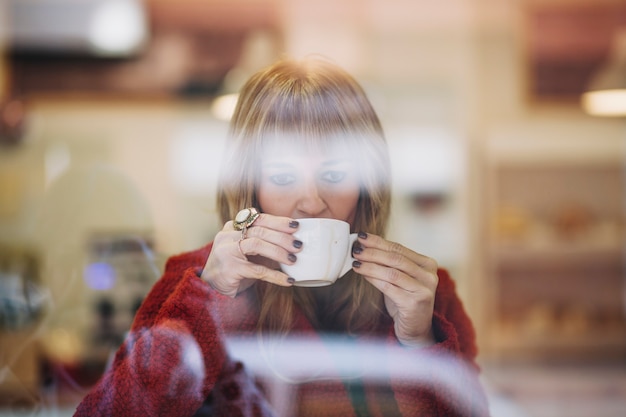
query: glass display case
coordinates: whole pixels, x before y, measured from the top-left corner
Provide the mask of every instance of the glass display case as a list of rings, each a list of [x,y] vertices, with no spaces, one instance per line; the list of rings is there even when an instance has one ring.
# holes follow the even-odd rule
[[[485,230],[486,243],[485,260],[487,302],[485,307],[487,346],[495,355],[543,357],[605,357],[623,355],[626,350],[626,325],[624,303],[625,246],[624,219],[625,185],[624,166],[621,155],[608,153],[603,156],[586,154],[583,149],[577,157],[565,153],[525,158],[523,153],[493,154],[486,161],[487,176]]]

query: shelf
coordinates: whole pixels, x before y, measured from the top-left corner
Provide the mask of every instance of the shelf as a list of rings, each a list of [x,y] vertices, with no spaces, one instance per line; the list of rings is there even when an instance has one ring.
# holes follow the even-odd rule
[[[518,353],[523,352],[534,354],[541,352],[548,354],[556,354],[566,356],[570,354],[582,354],[597,351],[621,353],[626,351],[626,328],[622,326],[616,326],[612,329],[592,330],[581,333],[569,333],[553,329],[549,331],[536,333],[521,331],[518,326],[507,328],[503,326],[498,326],[497,336],[492,338],[491,347],[503,353]]]
[[[565,242],[560,245],[552,244],[511,244],[493,245],[489,252],[489,256],[493,265],[508,265],[528,263],[530,261],[543,264],[548,263],[553,264],[565,262],[571,263],[572,266],[584,263],[597,264],[611,262],[609,263],[621,262],[625,256],[626,252],[626,243],[585,243]]]
[[[504,152],[488,154],[484,220],[486,244],[484,255],[486,278],[485,335],[490,353],[508,357],[536,357],[557,358],[569,355],[602,357],[606,354],[626,354],[626,309],[624,302],[626,283],[626,223],[625,196],[626,179],[622,152],[594,153],[593,147],[578,150],[576,158],[562,157],[545,157],[539,144],[524,143],[521,148],[499,149]]]

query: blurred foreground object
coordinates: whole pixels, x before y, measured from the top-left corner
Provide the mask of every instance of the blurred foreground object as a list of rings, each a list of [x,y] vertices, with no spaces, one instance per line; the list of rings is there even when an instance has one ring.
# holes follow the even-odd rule
[[[610,116],[615,117],[626,116],[626,29],[621,29],[616,32],[613,41],[613,48],[608,61],[591,80],[587,91],[582,95],[582,104],[585,111],[594,116]]]

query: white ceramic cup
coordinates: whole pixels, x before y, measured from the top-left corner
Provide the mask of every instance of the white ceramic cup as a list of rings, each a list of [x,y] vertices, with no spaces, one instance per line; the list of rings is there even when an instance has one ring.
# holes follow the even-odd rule
[[[336,280],[346,274],[353,267],[352,246],[358,237],[356,233],[350,234],[350,227],[348,223],[340,220],[320,218],[297,219],[299,223],[298,230],[292,235],[297,239],[303,242],[302,250],[297,253],[297,261],[292,265],[281,264],[281,270],[296,280],[294,285],[305,287],[315,287],[333,284]]]

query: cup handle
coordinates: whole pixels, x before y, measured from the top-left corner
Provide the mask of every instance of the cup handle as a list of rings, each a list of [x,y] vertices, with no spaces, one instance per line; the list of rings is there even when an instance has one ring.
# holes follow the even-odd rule
[[[349,237],[349,241],[348,250],[340,275],[340,277],[344,276],[346,273],[352,269],[352,264],[355,258],[352,257],[352,248],[354,243],[357,239],[358,235],[357,233],[352,233]]]

